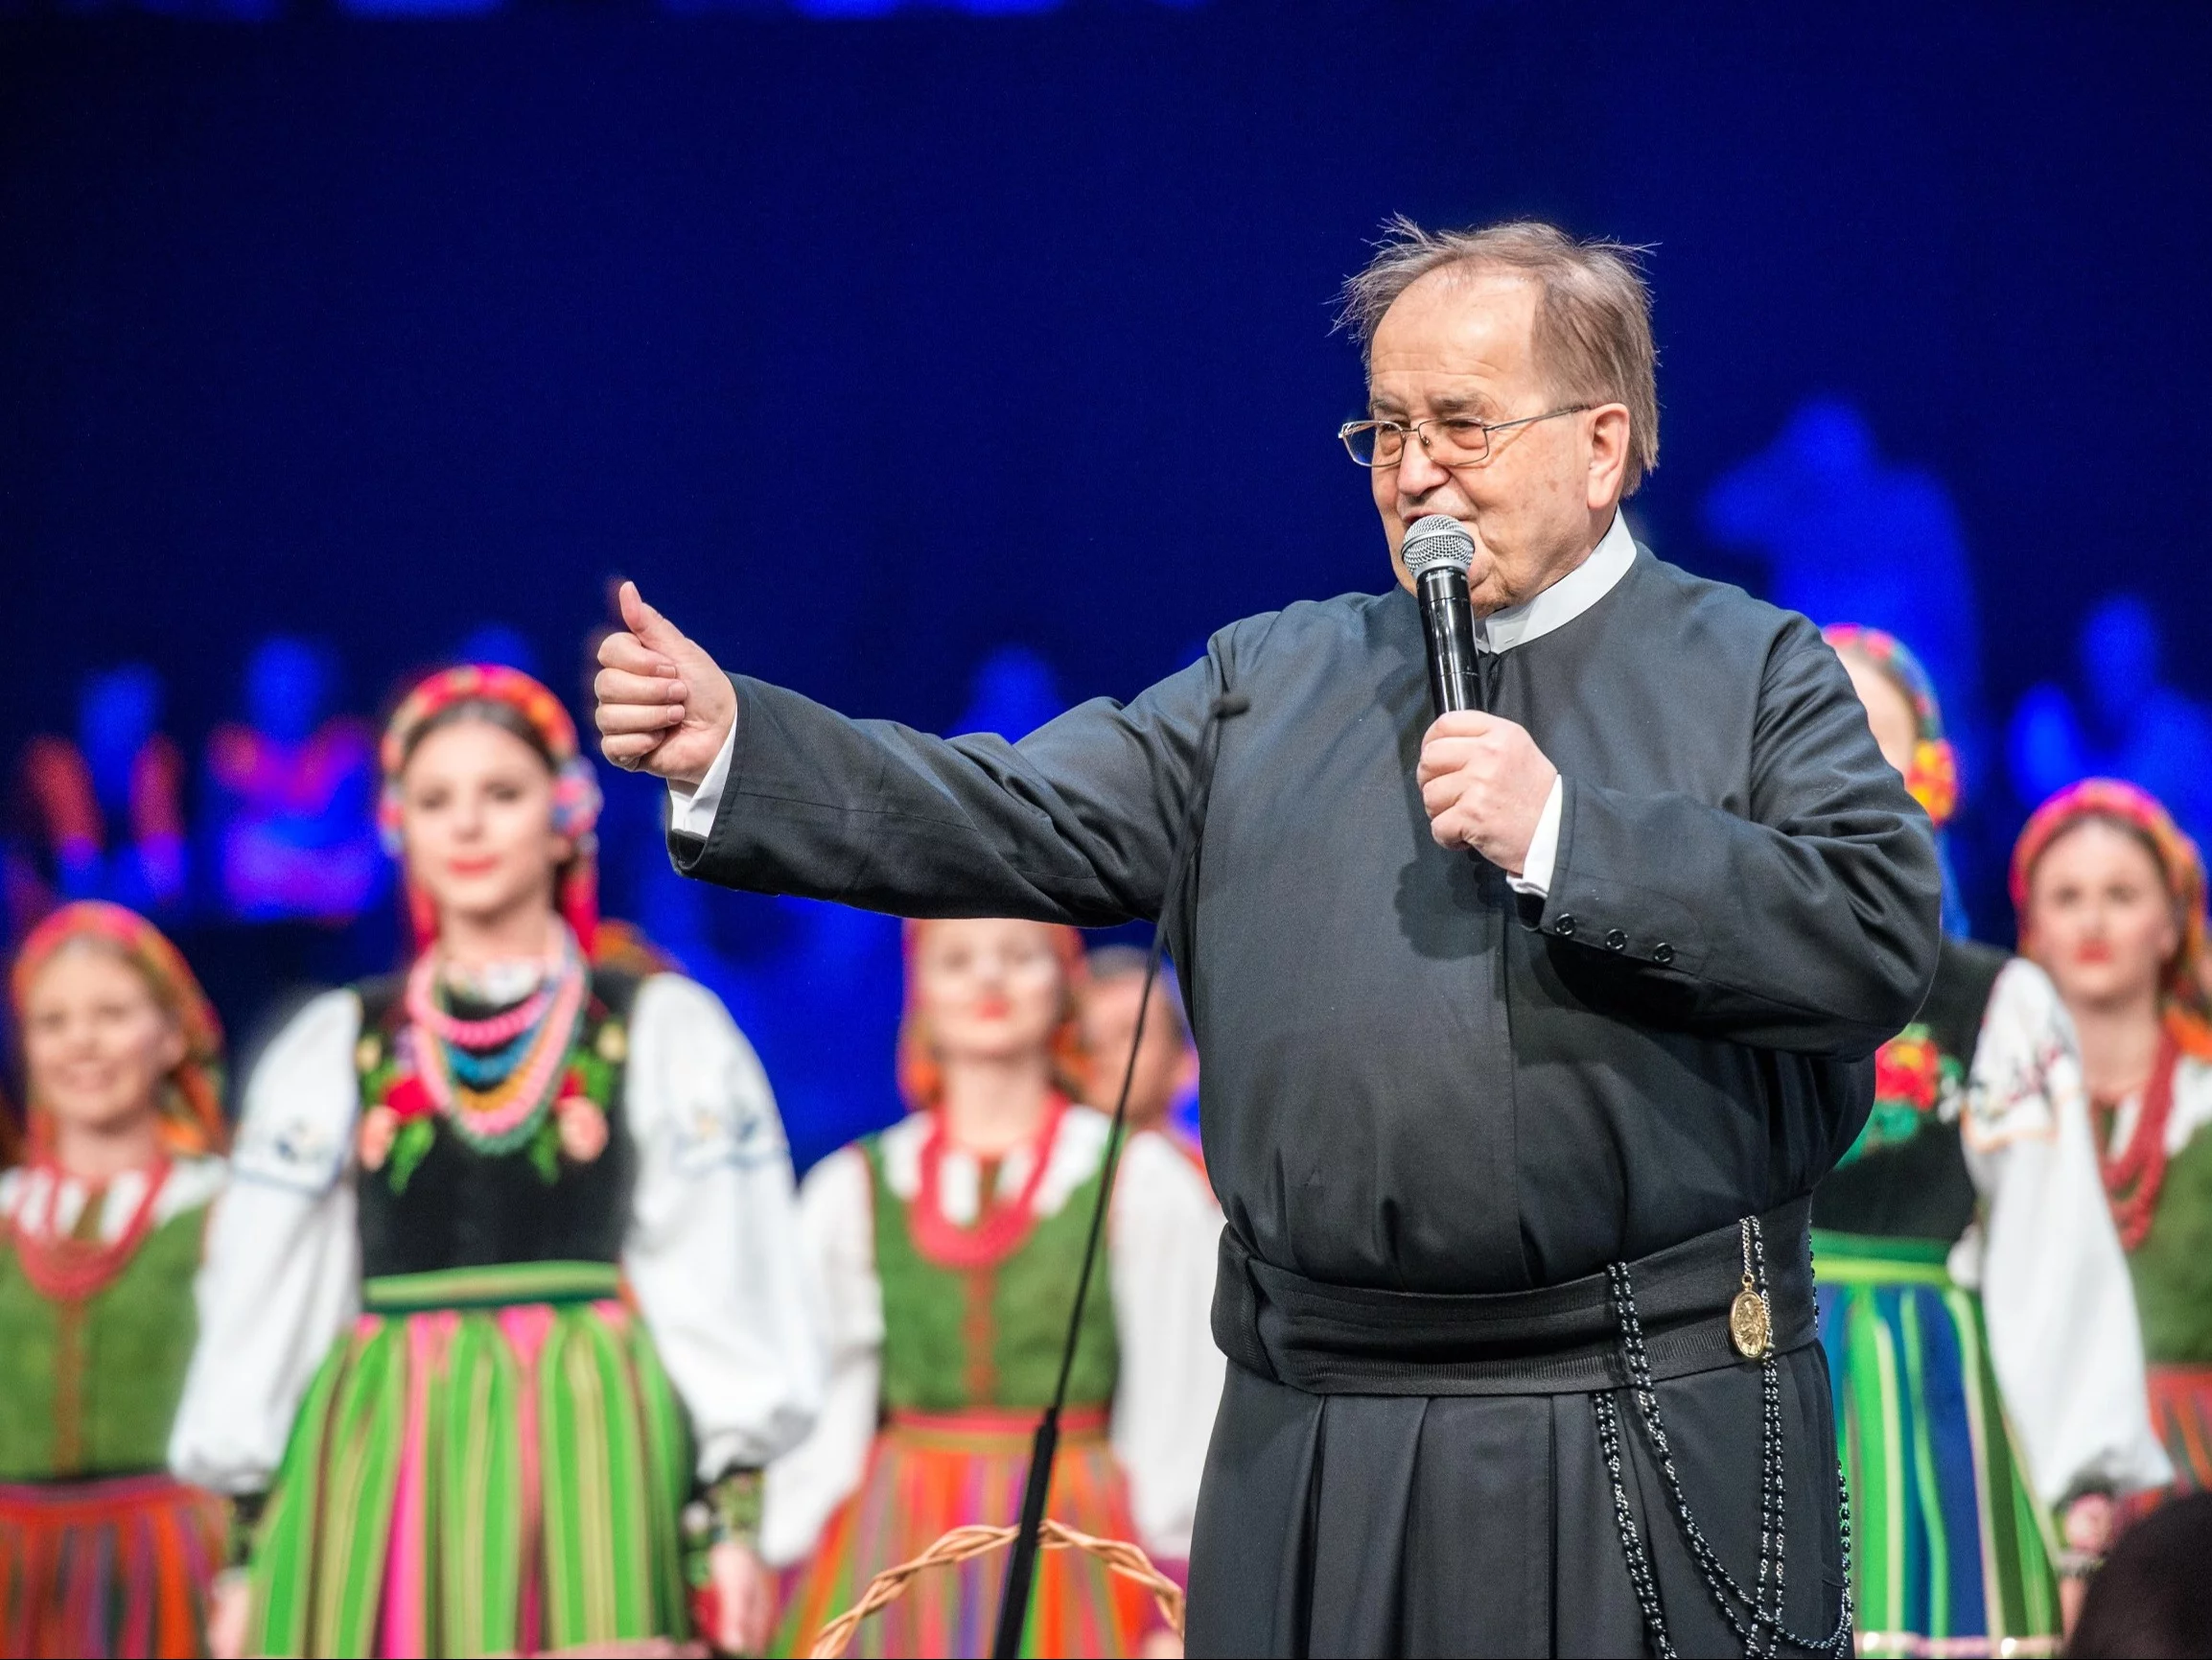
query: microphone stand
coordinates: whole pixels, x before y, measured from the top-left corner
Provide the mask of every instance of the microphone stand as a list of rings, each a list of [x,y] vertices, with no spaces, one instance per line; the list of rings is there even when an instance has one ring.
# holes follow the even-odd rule
[[[1179,830],[1158,924],[1150,947],[1134,1029],[1115,1109],[1054,1392],[1035,1434],[1018,1530],[1012,1548],[992,1652],[995,1660],[1017,1660],[1030,1600],[1063,1407],[1082,1329],[1083,1317],[1125,1136],[1127,1109],[1151,998],[1162,957],[1168,905],[1180,896],[1218,757],[1220,725],[1249,709],[1249,698],[1226,692],[1214,700],[1200,733],[1193,787]]]

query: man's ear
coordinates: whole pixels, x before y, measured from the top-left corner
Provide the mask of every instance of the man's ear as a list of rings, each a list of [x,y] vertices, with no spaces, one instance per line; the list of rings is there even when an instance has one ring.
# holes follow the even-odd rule
[[[1587,482],[1587,504],[1594,512],[1618,501],[1623,488],[1631,433],[1631,417],[1625,405],[1607,404],[1593,411],[1591,419],[1590,459]]]

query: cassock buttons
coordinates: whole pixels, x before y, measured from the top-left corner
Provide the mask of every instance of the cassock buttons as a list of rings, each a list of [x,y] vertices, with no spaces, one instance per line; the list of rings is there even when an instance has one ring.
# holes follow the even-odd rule
[[[1675,954],[1672,946],[1665,942],[1661,942],[1654,947],[1651,955],[1654,962],[1662,966],[1665,966],[1671,963]]]
[[[1609,949],[1618,951],[1624,948],[1627,942],[1624,932],[1617,927],[1608,931],[1603,942]]]
[[[1572,938],[1575,931],[1575,921],[1572,914],[1562,912],[1555,921],[1555,931],[1559,937]]]

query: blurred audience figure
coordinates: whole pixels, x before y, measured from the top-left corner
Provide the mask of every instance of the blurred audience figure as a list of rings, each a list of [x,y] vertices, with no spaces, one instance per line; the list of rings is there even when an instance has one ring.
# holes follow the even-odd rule
[[[2212,1654],[2212,1600],[2203,1583],[2207,1564],[2212,1562],[2212,1495],[2194,1495],[2169,1504],[2121,1536],[2100,1572],[2091,1579],[2082,1615],[2065,1652],[2077,1660],[2174,1660]]]
[[[11,941],[20,939],[47,913],[67,900],[102,898],[155,916],[175,914],[186,897],[182,758],[176,745],[159,730],[164,690],[156,671],[144,665],[127,665],[91,675],[81,694],[76,740],[52,735],[33,738],[23,755],[19,783],[18,824],[8,852],[6,878]]]
[[[359,718],[330,713],[337,687],[337,666],[327,648],[287,636],[271,636],[255,648],[245,667],[246,720],[219,726],[208,741],[207,766],[220,893],[225,914],[245,924],[291,921],[341,924],[360,916],[382,892],[386,877],[373,825],[374,761],[371,733]]]
[[[1704,501],[1705,526],[1717,543],[1760,558],[1771,571],[1770,600],[1812,617],[1843,617],[1914,642],[1948,714],[1954,742],[1980,700],[1978,609],[1958,515],[1946,488],[1932,475],[1883,459],[1864,414],[1848,401],[1818,397],[1800,406],[1772,444],[1719,478]]]
[[[2023,804],[2035,804],[2085,776],[2124,778],[2160,798],[2190,835],[2201,841],[2212,829],[2212,712],[2162,681],[2162,639],[2155,613],[2147,599],[2121,593],[2102,600],[2084,617],[2077,645],[2080,698],[2051,682],[2036,686],[2023,696],[2012,719],[2007,745],[2013,780]]]
[[[1147,1003],[1141,1003],[1149,953],[1129,945],[1101,947],[1089,954],[1087,981],[1081,994],[1079,1013],[1088,1069],[1088,1101],[1102,1111],[1112,1112],[1127,1073],[1129,1080],[1128,1128],[1169,1131],[1189,1151],[1196,1153],[1199,1061],[1171,968],[1163,964]],[[1129,1063],[1140,1008],[1144,1008],[1144,1031],[1132,1071]]]

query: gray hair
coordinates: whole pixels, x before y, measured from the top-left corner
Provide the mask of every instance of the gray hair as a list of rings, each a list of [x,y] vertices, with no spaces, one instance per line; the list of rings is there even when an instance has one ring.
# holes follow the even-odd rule
[[[1557,226],[1541,221],[1514,221],[1471,229],[1431,232],[1401,214],[1385,221],[1372,259],[1343,286],[1338,327],[1356,334],[1370,363],[1373,338],[1386,311],[1415,281],[1433,271],[1455,268],[1504,269],[1531,274],[1541,283],[1532,339],[1536,362],[1557,395],[1576,401],[1625,404],[1630,415],[1630,435],[1622,494],[1631,495],[1659,459],[1658,405],[1650,292],[1638,264],[1649,247],[1600,239],[1578,240]]]

